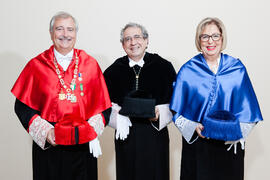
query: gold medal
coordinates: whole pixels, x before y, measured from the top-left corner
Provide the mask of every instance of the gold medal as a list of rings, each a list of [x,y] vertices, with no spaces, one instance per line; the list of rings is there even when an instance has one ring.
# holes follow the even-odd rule
[[[64,92],[63,94],[63,89],[61,87],[61,92],[59,94],[59,100],[65,100],[66,98]]]
[[[65,100],[65,94],[63,93],[59,93],[59,100]]]

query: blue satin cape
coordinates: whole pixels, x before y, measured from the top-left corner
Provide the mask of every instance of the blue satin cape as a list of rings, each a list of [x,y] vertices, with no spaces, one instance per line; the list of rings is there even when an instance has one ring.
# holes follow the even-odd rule
[[[239,122],[249,123],[261,121],[262,117],[258,102],[250,80],[245,67],[240,60],[225,54],[221,54],[221,57],[219,65],[218,72],[215,74],[210,70],[202,54],[198,54],[183,65],[178,73],[176,81],[174,85],[174,90],[170,105],[171,110],[175,111],[176,113],[173,118],[173,122],[181,115],[190,120],[197,122],[202,122],[210,112],[219,111],[227,111],[233,114]]]

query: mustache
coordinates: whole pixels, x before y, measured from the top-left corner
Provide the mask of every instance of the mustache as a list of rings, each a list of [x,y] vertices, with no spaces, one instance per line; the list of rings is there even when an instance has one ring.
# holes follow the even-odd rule
[[[62,40],[68,40],[68,41],[72,40],[72,37],[68,36],[65,36],[63,35],[61,36],[57,39]]]

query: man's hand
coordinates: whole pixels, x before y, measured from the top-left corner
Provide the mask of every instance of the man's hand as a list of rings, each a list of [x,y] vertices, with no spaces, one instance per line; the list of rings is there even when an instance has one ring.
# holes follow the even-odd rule
[[[157,121],[159,117],[160,114],[159,111],[158,107],[156,105],[155,110],[155,115],[157,115],[153,118],[150,118],[151,121]]]
[[[48,131],[46,140],[53,146],[54,146],[58,145],[55,143],[55,135],[54,128],[52,128]]]

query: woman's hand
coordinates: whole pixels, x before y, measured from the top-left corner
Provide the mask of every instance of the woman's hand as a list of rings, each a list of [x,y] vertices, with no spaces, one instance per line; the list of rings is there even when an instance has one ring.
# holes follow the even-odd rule
[[[196,128],[196,131],[199,137],[204,138],[206,137],[201,134],[202,130],[203,132],[204,126],[200,123],[199,123]]]

